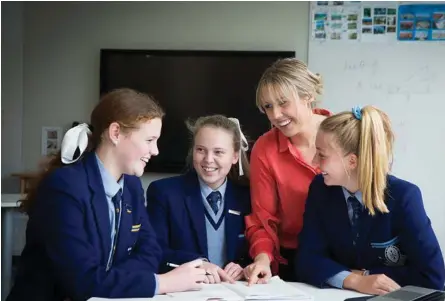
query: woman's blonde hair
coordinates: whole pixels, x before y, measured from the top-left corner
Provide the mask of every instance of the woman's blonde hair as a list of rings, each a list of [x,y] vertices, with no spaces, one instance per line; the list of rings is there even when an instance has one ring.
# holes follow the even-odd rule
[[[264,89],[266,89],[270,95],[299,95],[300,98],[309,98],[311,101],[316,99],[318,95],[322,95],[323,85],[321,75],[311,72],[305,63],[295,58],[285,58],[277,61],[270,66],[263,74],[258,84],[256,92],[256,104],[260,111],[263,112],[263,101]]]
[[[320,130],[333,135],[336,143],[347,154],[355,154],[358,158],[358,185],[363,197],[363,202],[365,206],[369,211],[371,215],[375,215],[375,210],[385,213],[389,212],[385,202],[385,194],[387,182],[387,176],[391,167],[393,156],[393,150],[394,136],[389,118],[386,113],[372,106],[366,106],[361,109],[359,107],[352,111],[342,112],[327,118],[320,124]]]

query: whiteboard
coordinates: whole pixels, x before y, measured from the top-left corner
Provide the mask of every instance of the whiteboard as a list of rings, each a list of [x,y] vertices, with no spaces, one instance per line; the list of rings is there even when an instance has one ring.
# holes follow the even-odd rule
[[[388,113],[391,119],[396,138],[392,173],[396,176],[414,183],[419,186],[422,192],[426,211],[431,220],[433,228],[441,246],[442,252],[445,257],[445,174],[445,94],[445,42],[402,42],[396,41],[381,43],[376,43],[329,41],[324,42],[309,41],[308,64],[311,71],[320,73],[324,80],[324,94],[320,106],[335,112],[348,110],[355,105],[375,105]]]

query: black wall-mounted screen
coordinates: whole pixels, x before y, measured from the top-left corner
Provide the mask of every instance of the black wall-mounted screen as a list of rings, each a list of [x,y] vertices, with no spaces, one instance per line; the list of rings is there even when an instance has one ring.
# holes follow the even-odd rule
[[[166,112],[161,135],[158,146],[160,153],[157,157],[153,157],[147,166],[145,171],[175,173],[184,171],[191,138],[185,124],[186,119],[212,114],[221,114],[239,119],[244,133],[249,137],[251,147],[258,137],[270,129],[270,124],[265,115],[260,112],[255,104],[255,95],[258,82],[263,72],[274,62],[280,58],[296,56],[294,52],[236,51],[186,51],[164,50],[116,50],[102,49],[101,54],[100,79],[100,95],[114,89],[126,87],[135,89],[153,96]]]

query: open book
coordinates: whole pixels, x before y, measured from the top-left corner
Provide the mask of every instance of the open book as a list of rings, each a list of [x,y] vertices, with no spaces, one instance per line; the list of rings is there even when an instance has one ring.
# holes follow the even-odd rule
[[[283,301],[306,301],[313,300],[313,297],[280,279],[278,276],[274,276],[267,284],[259,284],[250,286],[247,286],[246,282],[237,282],[234,284],[226,283],[205,285],[202,290],[167,294],[177,300],[186,301],[192,300],[196,301],[219,300],[229,301],[260,300]]]

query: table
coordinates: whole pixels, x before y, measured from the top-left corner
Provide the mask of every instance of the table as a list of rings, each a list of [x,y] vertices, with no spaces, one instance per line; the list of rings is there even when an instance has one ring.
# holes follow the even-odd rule
[[[19,200],[23,199],[27,195],[21,194],[2,194],[1,197],[2,229],[1,238],[2,243],[1,262],[1,292],[2,300],[5,300],[8,294],[11,287],[13,246],[14,241],[13,238],[14,229],[13,220],[13,214],[17,209]]]
[[[362,297],[367,295],[351,291],[331,288],[320,289],[307,284],[301,283],[290,283],[295,286],[302,291],[312,296],[314,301],[343,301],[348,298]],[[173,300],[170,296],[164,295],[158,295],[151,299],[147,298],[118,299],[95,298],[91,298],[87,301],[103,301],[107,300],[118,301],[146,301],[150,300],[155,301],[162,301]]]

